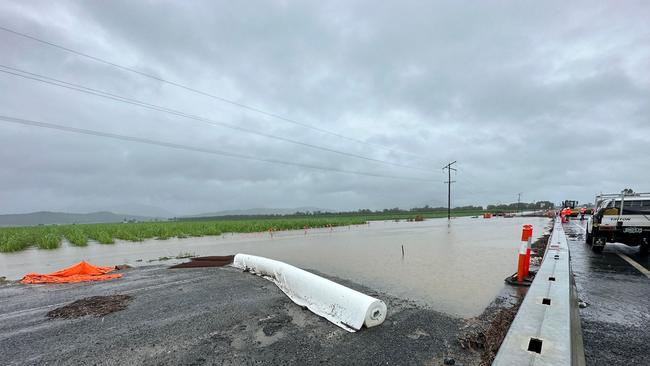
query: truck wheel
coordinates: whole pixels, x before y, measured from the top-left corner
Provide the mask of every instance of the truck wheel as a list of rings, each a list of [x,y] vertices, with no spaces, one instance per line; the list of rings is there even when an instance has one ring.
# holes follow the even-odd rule
[[[602,253],[606,243],[606,238],[593,235],[591,240],[592,246],[592,250],[596,253]]]
[[[587,231],[589,230],[585,231],[585,241],[587,244],[591,244],[592,239],[592,235]]]
[[[649,254],[650,250],[650,244],[647,238],[644,238],[640,246],[639,254],[645,256],[646,256]]]

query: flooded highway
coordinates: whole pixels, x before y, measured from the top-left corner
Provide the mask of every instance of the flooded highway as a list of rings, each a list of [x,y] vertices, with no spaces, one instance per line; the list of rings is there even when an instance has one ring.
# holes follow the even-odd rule
[[[16,253],[0,254],[0,275],[12,279],[18,279],[28,272],[51,272],[83,260],[99,265],[129,264],[134,266],[162,263],[156,260],[161,257],[175,257],[183,254],[202,255],[222,255],[242,253],[264,256],[356,282],[401,298],[407,298],[446,313],[464,317],[477,316],[503,288],[503,279],[515,271],[522,224],[533,224],[535,238],[541,236],[549,220],[545,218],[454,218],[449,225],[446,219],[433,219],[422,222],[406,222],[374,221],[367,225],[298,231],[277,232],[271,237],[269,233],[229,234],[213,237],[161,240],[147,240],[143,242],[118,242],[112,245],[90,244],[86,247],[75,247],[65,244],[60,249],[51,251],[32,249]],[[181,261],[173,259],[163,263],[173,263]]]

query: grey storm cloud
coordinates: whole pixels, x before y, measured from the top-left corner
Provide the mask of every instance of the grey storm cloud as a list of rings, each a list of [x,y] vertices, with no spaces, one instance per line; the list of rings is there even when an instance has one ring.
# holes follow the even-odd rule
[[[1,73],[0,115],[305,165],[405,178],[394,179],[254,161],[0,122],[0,213],[52,210],[93,211],[120,207],[134,210],[154,206],[176,215],[241,208],[314,206],[331,209],[437,206],[447,203],[442,166],[457,159],[453,205],[513,202],[520,191],[525,201],[574,199],[589,203],[597,192],[627,188],[650,192],[650,5],[646,2],[421,2],[211,1],[161,2],[7,1],[0,3],[0,26],[305,124],[341,135],[329,134],[223,102],[0,30],[0,64],[242,128],[399,165],[390,165],[214,125]]]

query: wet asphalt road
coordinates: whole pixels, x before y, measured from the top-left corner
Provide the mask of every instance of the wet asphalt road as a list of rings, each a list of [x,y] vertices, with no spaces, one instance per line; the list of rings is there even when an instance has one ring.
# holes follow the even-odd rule
[[[411,302],[391,297],[343,280],[337,282],[378,297],[386,302],[389,310],[387,319],[381,326],[349,333],[293,303],[271,282],[233,268],[213,268],[170,270],[161,265],[125,270],[123,278],[105,282],[56,285],[24,285],[17,283],[0,285],[0,365],[28,364],[32,365],[55,364],[157,365],[162,364],[201,365],[287,365],[337,364],[346,365],[441,365],[444,356],[451,355],[466,365],[476,364],[478,354],[462,353],[455,339],[463,320],[434,311],[422,308]],[[49,311],[85,296],[127,294],[134,297],[127,308],[100,318],[88,316],[75,319],[49,319],[45,315]]]
[[[594,253],[584,239],[584,227],[586,221],[574,220],[564,225],[571,253],[571,263],[580,299],[588,304],[587,308],[580,309],[581,323],[584,341],[585,354],[587,365],[650,365],[650,279],[646,274],[642,273],[643,269],[650,270],[650,257],[639,255],[638,247],[630,247],[616,243],[608,243],[602,254]],[[641,267],[641,271],[624,259],[625,256]]]

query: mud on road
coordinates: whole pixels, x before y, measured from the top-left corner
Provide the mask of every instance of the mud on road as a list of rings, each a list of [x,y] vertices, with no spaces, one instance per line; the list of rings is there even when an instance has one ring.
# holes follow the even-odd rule
[[[271,282],[229,267],[180,269],[170,270],[161,266],[126,269],[122,279],[97,283],[28,286],[15,283],[0,285],[0,364],[212,364],[235,365],[262,364],[342,364],[346,365],[385,364],[442,365],[444,357],[455,357],[456,364],[475,365],[479,363],[479,353],[461,349],[457,339],[463,320],[419,306],[412,302],[389,296],[350,282],[334,279],[338,282],[382,299],[388,304],[389,314],[383,325],[353,333],[349,333],[293,303]],[[89,316],[67,319],[46,317],[47,312],[88,296],[127,295],[133,297],[124,309],[98,317]]]
[[[479,366],[487,366],[491,365],[516,315],[528,289],[527,287],[506,287],[502,292],[482,314],[477,317],[466,320],[466,324],[461,331],[458,340],[463,349],[468,349],[480,353],[480,359]]]
[[[59,307],[49,311],[46,315],[51,318],[77,318],[92,315],[98,317],[104,316],[114,312],[126,309],[128,303],[133,297],[129,295],[112,295],[110,296],[93,296],[74,301],[70,304]]]

